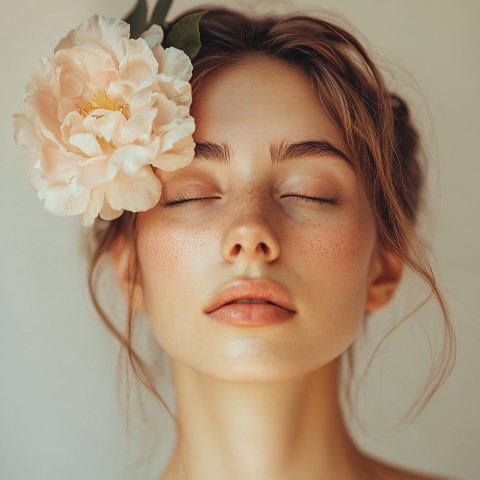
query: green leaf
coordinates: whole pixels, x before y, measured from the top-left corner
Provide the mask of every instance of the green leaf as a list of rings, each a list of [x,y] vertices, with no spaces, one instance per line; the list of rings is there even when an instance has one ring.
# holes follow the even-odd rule
[[[135,39],[140,37],[142,33],[146,30],[147,26],[147,7],[146,0],[138,0],[137,3],[133,9],[123,20],[130,24],[130,36]]]
[[[172,0],[158,0],[154,8],[151,19],[150,25],[156,24],[162,27],[172,2]]]
[[[208,11],[205,11],[194,14],[188,15],[179,20],[172,28],[166,40],[166,47],[174,47],[183,50],[188,55],[191,60],[197,55],[201,45],[199,27],[199,22],[201,18]]]

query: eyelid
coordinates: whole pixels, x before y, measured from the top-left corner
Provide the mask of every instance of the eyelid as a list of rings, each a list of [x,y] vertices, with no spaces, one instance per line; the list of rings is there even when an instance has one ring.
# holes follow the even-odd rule
[[[339,205],[339,196],[328,197],[326,196],[315,196],[309,195],[293,194],[285,195],[280,198],[294,197],[305,202],[317,203],[322,204]]]
[[[306,189],[312,189],[313,191],[325,189],[325,188],[330,189],[337,183],[331,180],[319,177],[320,178],[306,178],[304,174],[298,175],[290,177],[288,181],[282,182],[282,186],[277,191],[281,193],[287,190],[291,189],[295,190],[299,189],[304,191]]]
[[[163,207],[175,206],[183,203],[187,204],[189,203],[193,203],[202,201],[220,199],[219,197],[207,196],[202,196],[198,193],[190,195],[178,194],[174,194],[165,199],[163,202],[161,200],[156,204]]]
[[[324,188],[322,189],[315,185],[315,188],[310,189],[302,185],[302,186],[287,188],[283,188],[279,191],[283,192],[283,196],[293,196],[297,195],[302,196],[317,197],[334,198],[338,200],[340,196],[336,191],[338,189],[333,189],[329,188],[328,190]]]

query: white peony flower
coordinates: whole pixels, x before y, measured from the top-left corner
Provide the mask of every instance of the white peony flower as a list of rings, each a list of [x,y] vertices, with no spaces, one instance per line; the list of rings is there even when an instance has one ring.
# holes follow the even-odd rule
[[[105,220],[117,218],[126,210],[135,212],[148,210],[158,202],[161,194],[161,184],[154,172],[154,167],[169,171],[187,166],[193,158],[195,144],[192,137],[195,127],[194,119],[190,114],[192,65],[190,59],[183,51],[173,47],[164,49],[161,45],[163,34],[162,28],[155,24],[138,39],[130,39],[130,26],[121,20],[94,15],[73,30],[57,44],[53,57],[40,59],[35,65],[31,80],[27,85],[22,112],[14,114],[14,139],[31,152],[29,179],[48,211],[57,215],[81,215],[82,225],[91,225],[98,215]]]

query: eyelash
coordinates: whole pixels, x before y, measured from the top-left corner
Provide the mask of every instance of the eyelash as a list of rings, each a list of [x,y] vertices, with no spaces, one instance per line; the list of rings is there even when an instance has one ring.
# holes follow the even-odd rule
[[[179,196],[171,200],[164,201],[164,203],[158,202],[158,205],[164,207],[175,207],[182,204],[198,202],[206,200],[211,200],[218,199],[218,197],[192,198],[187,198]],[[305,195],[286,195],[281,198],[291,197],[295,197],[300,199],[306,202],[318,204],[325,204],[338,205],[338,201],[339,197],[326,198],[322,197],[312,197]]]

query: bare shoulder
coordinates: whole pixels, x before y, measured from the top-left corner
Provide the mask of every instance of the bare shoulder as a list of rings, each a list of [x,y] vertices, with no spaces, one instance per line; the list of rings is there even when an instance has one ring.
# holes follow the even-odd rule
[[[371,463],[370,468],[372,472],[375,476],[375,480],[457,480],[450,477],[421,473],[415,472],[414,471],[379,460],[370,458]]]

